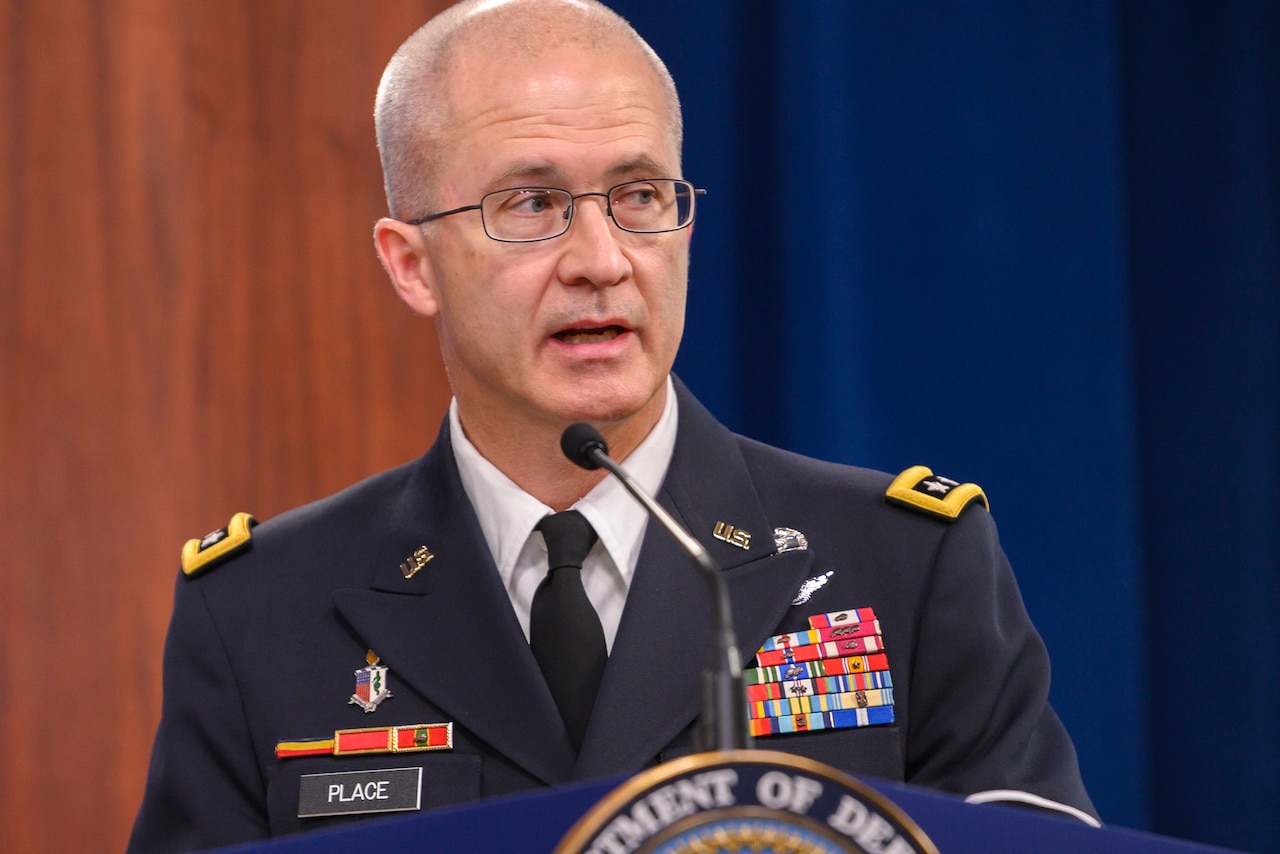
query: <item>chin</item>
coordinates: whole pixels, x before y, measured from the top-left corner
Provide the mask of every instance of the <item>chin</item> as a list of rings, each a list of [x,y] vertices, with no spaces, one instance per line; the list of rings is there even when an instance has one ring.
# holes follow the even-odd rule
[[[594,383],[586,383],[587,388],[577,387],[569,394],[563,405],[555,408],[562,420],[568,423],[586,421],[598,424],[610,424],[624,421],[640,413],[653,399],[665,381],[665,377],[651,389],[647,383],[642,387],[632,384],[613,384],[596,388]]]
[[[558,420],[566,423],[587,422],[599,425],[605,425],[625,421],[638,413],[642,407],[638,405],[632,405],[613,402],[593,402],[593,403],[567,407],[560,410]]]

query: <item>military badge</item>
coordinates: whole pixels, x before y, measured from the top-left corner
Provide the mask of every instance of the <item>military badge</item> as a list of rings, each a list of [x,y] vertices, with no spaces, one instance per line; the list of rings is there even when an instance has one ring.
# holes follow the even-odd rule
[[[801,531],[787,527],[777,527],[774,531],[775,548],[778,553],[800,550],[806,550],[808,546],[807,538]]]
[[[801,586],[796,597],[790,602],[793,606],[807,603],[814,593],[815,593],[824,586],[833,574],[833,571],[828,571],[823,574],[807,579]]]
[[[388,667],[378,665],[380,658],[370,649],[366,657],[369,666],[355,671],[356,682],[355,693],[349,698],[349,704],[356,704],[362,707],[366,713],[372,713],[383,700],[393,696],[388,688],[387,679]]]
[[[337,730],[332,737],[285,740],[277,743],[276,756],[280,759],[321,755],[343,756],[366,754],[453,750],[453,722],[441,722],[407,725]]]
[[[756,654],[756,667],[743,671],[747,689],[749,728],[754,737],[853,727],[881,725],[895,722],[893,684],[887,661],[880,624],[870,607],[812,615],[809,619],[810,629],[767,638]]]

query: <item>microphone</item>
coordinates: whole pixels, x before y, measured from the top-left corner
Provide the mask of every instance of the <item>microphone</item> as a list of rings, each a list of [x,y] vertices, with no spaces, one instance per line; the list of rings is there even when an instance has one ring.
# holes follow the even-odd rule
[[[722,574],[703,545],[646,492],[618,463],[608,456],[608,446],[602,435],[591,425],[581,422],[570,425],[561,435],[561,450],[570,461],[587,470],[603,468],[616,477],[653,518],[657,519],[693,558],[709,581],[715,608],[713,661],[702,676],[702,710],[697,732],[697,748],[702,751],[747,749],[749,744],[746,711],[746,694],[742,674],[741,657],[733,625],[730,599]]]

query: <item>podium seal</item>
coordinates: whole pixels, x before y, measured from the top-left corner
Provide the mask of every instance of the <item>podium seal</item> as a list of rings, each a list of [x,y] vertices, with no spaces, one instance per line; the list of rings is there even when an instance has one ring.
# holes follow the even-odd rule
[[[847,774],[808,759],[776,751],[746,750],[693,754],[647,770],[614,789],[572,827],[553,854],[826,854],[833,852],[864,854],[938,854],[938,850],[918,826],[892,802]]]

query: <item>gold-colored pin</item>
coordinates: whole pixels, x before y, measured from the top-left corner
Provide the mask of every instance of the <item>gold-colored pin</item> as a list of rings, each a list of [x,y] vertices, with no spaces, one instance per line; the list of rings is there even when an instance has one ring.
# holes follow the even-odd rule
[[[402,573],[406,579],[410,579],[428,563],[434,556],[425,545],[420,547],[404,562],[400,566]]]
[[[721,521],[717,521],[713,530],[713,537],[745,550],[750,548],[751,534]]]

